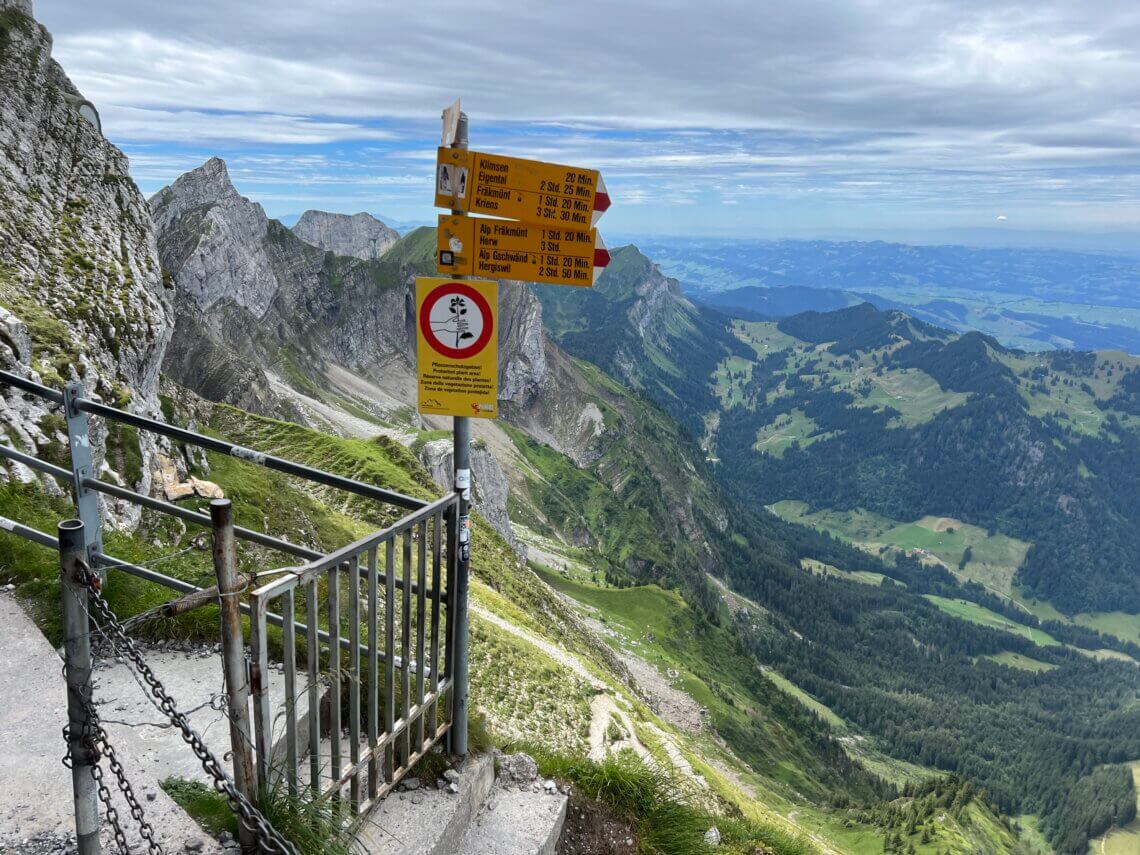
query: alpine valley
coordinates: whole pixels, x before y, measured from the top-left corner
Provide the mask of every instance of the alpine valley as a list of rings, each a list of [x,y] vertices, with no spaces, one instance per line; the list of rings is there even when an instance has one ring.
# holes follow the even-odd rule
[[[474,420],[476,524],[473,547],[472,701],[498,744],[523,745],[563,770],[620,756],[664,774],[703,823],[695,834],[621,815],[643,852],[718,852],[705,831],[715,822],[721,852],[1059,853],[1134,851],[1140,752],[1140,363],[1123,351],[1017,350],[978,330],[945,328],[908,312],[848,297],[798,314],[693,295],[633,245],[623,246],[592,290],[500,283],[500,420]],[[0,93],[0,367],[52,385],[80,380],[104,400],[418,496],[440,495],[451,473],[450,421],[415,413],[414,276],[434,273],[435,230],[395,232],[370,216],[308,211],[289,229],[236,189],[224,162],[214,157],[143,201],[121,154],[66,107],[74,88],[50,57],[50,36],[14,6],[0,17],[0,77],[20,83]],[[92,437],[105,476],[154,494],[207,478],[232,498],[239,523],[331,550],[385,521],[235,458],[144,441],[129,429]],[[59,641],[55,557],[34,545],[1,538],[0,573],[51,638]],[[48,529],[71,504],[52,480],[12,464],[0,485],[0,514]],[[150,515],[107,513],[114,552],[140,562],[186,547],[190,535]],[[9,390],[0,407],[7,442],[49,456],[62,454],[60,416]],[[151,608],[165,596],[142,583],[110,585],[109,601],[123,615]],[[210,559],[191,553],[168,563],[165,570],[201,584]],[[186,638],[205,634],[206,625],[189,616],[162,628]]]

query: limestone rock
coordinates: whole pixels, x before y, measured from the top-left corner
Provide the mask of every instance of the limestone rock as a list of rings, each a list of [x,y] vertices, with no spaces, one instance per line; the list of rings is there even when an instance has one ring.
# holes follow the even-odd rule
[[[158,456],[158,467],[157,474],[160,480],[165,498],[169,501],[174,502],[194,496],[210,499],[218,499],[225,498],[224,492],[216,483],[191,476],[185,481],[181,481],[174,461],[168,456],[162,454]]]
[[[195,495],[208,499],[222,499],[226,496],[220,486],[213,482],[194,477],[190,477],[189,483]]]
[[[366,212],[349,215],[310,210],[304,213],[293,227],[292,232],[307,243],[338,255],[353,257],[364,260],[377,260],[399,240],[400,234]]]
[[[528,406],[539,393],[547,378],[547,369],[541,305],[528,286],[520,282],[503,282],[499,295],[499,315],[500,319],[499,350],[500,379],[499,399],[509,410]]]
[[[516,538],[508,516],[508,504],[509,486],[500,464],[488,450],[477,442],[471,447],[471,458],[473,505],[495,530],[499,532],[518,553],[525,554],[525,547]],[[435,482],[445,489],[452,488],[454,480],[453,446],[451,440],[441,439],[426,443],[420,450],[420,459]]]
[[[171,295],[163,285],[149,210],[129,175],[127,158],[76,112],[82,97],[52,56],[52,38],[31,16],[31,3],[6,1],[3,32],[0,41],[0,247],[0,366],[55,387],[81,379],[89,396],[143,414],[158,415],[158,373],[172,328]],[[0,422],[23,447],[36,450],[54,439],[40,427],[49,412],[35,398],[0,390]],[[112,433],[110,455],[106,427],[93,421],[91,443],[98,472],[107,461],[125,480],[128,472],[124,462],[137,456],[113,445],[136,440]],[[144,434],[139,448],[144,464],[131,488],[149,492],[156,448],[154,437]],[[139,518],[138,508],[105,499],[106,518],[130,526]],[[22,479],[26,474],[14,466],[7,473]]]
[[[499,767],[499,781],[505,785],[530,788],[538,778],[538,769],[537,762],[529,754],[521,753],[506,755],[500,758]]]

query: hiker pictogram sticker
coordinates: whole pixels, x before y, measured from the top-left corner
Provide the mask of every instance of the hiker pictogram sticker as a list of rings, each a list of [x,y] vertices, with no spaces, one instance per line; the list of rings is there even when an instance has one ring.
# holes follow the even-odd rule
[[[494,418],[497,414],[497,282],[474,280],[460,281],[431,277],[420,277],[416,279],[418,343],[417,348],[419,412],[426,414]]]

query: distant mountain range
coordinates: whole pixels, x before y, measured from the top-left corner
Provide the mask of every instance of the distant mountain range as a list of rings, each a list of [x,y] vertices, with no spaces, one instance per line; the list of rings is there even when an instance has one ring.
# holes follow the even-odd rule
[[[799,311],[837,309],[868,300],[881,309],[899,308],[918,318],[960,331],[979,330],[1005,345],[1029,350],[1062,349],[1117,349],[1140,354],[1140,257],[1042,249],[988,249],[959,246],[915,246],[880,242],[776,241],[734,241],[710,239],[672,239],[644,241],[642,249],[659,263],[664,272],[682,281],[690,298],[754,317],[783,317]]]

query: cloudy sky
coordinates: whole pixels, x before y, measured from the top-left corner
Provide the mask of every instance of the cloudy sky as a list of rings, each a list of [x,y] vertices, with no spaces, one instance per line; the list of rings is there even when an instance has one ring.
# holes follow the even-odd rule
[[[472,148],[600,168],[615,202],[602,227],[626,234],[823,235],[870,229],[885,236],[919,230],[1024,229],[1070,232],[1140,231],[1140,3],[1135,0],[956,0],[872,0],[564,2],[333,0],[275,3],[36,0],[36,15],[55,35],[55,55],[102,114],[106,134],[130,155],[134,177],[148,194],[215,154],[226,158],[240,191],[262,202],[271,215],[291,215],[313,207],[346,212],[365,210],[399,221],[432,220],[430,188],[440,109],[459,96],[471,120]]]

